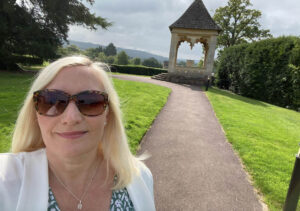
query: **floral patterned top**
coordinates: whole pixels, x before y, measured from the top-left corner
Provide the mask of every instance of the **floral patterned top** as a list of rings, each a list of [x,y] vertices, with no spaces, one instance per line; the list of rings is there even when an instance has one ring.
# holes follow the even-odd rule
[[[135,210],[132,202],[130,198],[126,188],[122,188],[124,189],[117,190],[113,190],[111,200],[110,207],[110,211],[133,211]],[[53,193],[51,189],[51,187],[49,187],[48,204],[48,211],[60,211],[60,210],[57,203]]]

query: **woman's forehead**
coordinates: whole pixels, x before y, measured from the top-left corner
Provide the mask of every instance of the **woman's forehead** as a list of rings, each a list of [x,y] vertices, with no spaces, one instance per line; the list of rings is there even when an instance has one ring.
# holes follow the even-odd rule
[[[62,69],[56,76],[48,85],[46,88],[51,89],[57,89],[65,91],[69,93],[70,94],[75,94],[81,91],[88,90],[94,90],[105,91],[102,82],[96,77],[95,73],[90,67],[86,66],[70,66],[72,67],[67,67]]]

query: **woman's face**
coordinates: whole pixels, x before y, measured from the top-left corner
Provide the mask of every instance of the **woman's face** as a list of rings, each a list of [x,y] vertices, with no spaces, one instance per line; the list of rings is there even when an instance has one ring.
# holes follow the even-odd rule
[[[37,118],[43,140],[47,150],[47,153],[56,156],[64,156],[69,157],[81,155],[92,152],[96,152],[103,135],[104,128],[108,113],[108,109],[101,115],[92,117],[86,116],[80,113],[74,101],[70,101],[63,113],[57,116],[52,117],[40,115],[37,112]],[[71,95],[73,95],[86,90],[94,90],[105,91],[102,83],[97,80],[89,67],[81,66],[76,66],[72,67],[68,67],[63,69],[46,88],[49,89],[54,89],[61,90]]]

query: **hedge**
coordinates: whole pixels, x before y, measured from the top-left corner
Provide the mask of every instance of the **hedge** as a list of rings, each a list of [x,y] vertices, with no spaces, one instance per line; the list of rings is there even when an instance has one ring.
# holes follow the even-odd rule
[[[217,86],[224,89],[228,89],[238,94],[256,99],[280,106],[285,107],[289,107],[296,110],[300,109],[300,38],[298,37],[288,36],[290,37],[285,37],[273,38],[252,43],[233,46],[224,50],[221,54],[217,70],[216,80]]]
[[[159,68],[148,67],[142,66],[124,65],[116,65],[114,64],[110,66],[111,71],[113,72],[126,73],[128,74],[143,75],[151,76],[156,75],[162,73],[167,73],[167,70]]]

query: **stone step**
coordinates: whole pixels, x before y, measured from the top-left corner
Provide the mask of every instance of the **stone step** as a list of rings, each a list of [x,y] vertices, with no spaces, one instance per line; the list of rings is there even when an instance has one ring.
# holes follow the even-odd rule
[[[157,80],[165,81],[182,84],[200,85],[205,85],[207,81],[203,78],[191,78],[181,75],[171,75],[167,73],[160,73],[162,74],[155,75],[150,78]]]

